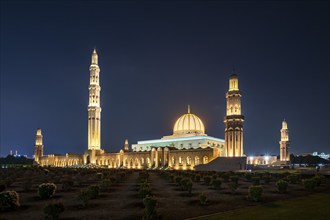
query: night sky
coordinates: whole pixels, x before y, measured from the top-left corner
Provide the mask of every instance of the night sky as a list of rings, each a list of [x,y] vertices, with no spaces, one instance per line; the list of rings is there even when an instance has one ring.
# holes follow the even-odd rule
[[[10,148],[32,157],[37,127],[42,128],[45,154],[70,152],[83,153],[87,148],[87,114],[90,59],[95,46],[99,56],[101,88],[102,126],[101,144],[106,151],[117,152],[122,148],[125,137],[132,144],[140,140],[157,139],[171,134],[175,120],[187,111],[187,105],[191,104],[191,111],[203,120],[208,135],[224,139],[225,94],[228,89],[228,80],[234,64],[239,80],[239,86],[242,93],[242,110],[245,117],[244,132],[244,150],[247,155],[258,154],[279,154],[280,131],[282,120],[286,119],[290,130],[291,152],[298,154],[313,152],[330,152],[329,85],[329,23],[330,5],[328,1],[280,2],[251,2],[199,1],[165,2],[103,1],[89,2],[43,1],[37,2],[1,1],[1,143],[1,156],[8,155]]]

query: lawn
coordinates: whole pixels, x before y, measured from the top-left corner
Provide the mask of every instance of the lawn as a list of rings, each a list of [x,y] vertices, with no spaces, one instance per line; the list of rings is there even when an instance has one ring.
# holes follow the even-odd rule
[[[311,195],[304,197],[296,198],[285,201],[280,201],[247,208],[243,208],[238,210],[220,213],[206,217],[198,218],[193,219],[206,220],[223,220],[228,219],[233,220],[237,219],[242,220],[252,220],[265,219],[269,220],[288,219],[297,219],[301,220],[306,219],[321,220],[330,219],[330,193],[321,193],[317,194]]]

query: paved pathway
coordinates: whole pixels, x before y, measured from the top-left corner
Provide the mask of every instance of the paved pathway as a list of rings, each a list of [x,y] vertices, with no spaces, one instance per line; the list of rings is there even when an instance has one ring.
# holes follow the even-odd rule
[[[142,199],[138,197],[138,192],[136,191],[136,187],[138,176],[138,172],[134,172],[128,175],[123,181],[115,184],[111,189],[109,193],[101,193],[100,198],[98,199],[91,200],[86,209],[79,210],[79,216],[84,216],[79,218],[81,220],[112,219],[110,220],[122,219],[129,220],[142,219],[144,205],[143,207]],[[65,219],[77,219],[74,212],[70,212],[70,216],[65,216]]]

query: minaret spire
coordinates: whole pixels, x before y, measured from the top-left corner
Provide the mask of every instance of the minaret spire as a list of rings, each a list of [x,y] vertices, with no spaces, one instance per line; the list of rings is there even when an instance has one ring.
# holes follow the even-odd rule
[[[188,114],[190,114],[190,105],[188,103]]]
[[[280,161],[284,161],[289,162],[290,160],[290,155],[289,148],[290,143],[289,138],[289,132],[287,123],[284,118],[282,125],[282,129],[280,130],[281,134],[281,139],[279,143],[280,145]]]
[[[226,94],[226,102],[227,100],[226,109],[227,107],[226,115],[224,120],[225,126],[225,141],[226,155],[229,157],[240,157],[244,155],[243,146],[243,129],[244,117],[241,113],[241,96],[242,96],[238,87],[238,78],[235,72],[233,72],[229,79],[229,90]]]
[[[99,83],[99,79],[100,69],[98,65],[98,57],[95,47],[92,54],[91,64],[89,70],[90,68],[90,77],[89,94],[88,117],[88,150],[100,150],[101,148],[101,115],[100,98],[100,94],[101,88]]]
[[[35,150],[34,158],[35,162],[39,163],[40,165],[40,161],[43,155],[43,140],[42,140],[43,138],[41,130],[41,128],[38,128],[36,133]]]
[[[94,48],[92,55],[92,59],[91,64],[99,65],[98,64],[98,55],[96,51],[96,48]]]
[[[124,144],[124,151],[129,151],[129,145],[128,140],[126,137]]]

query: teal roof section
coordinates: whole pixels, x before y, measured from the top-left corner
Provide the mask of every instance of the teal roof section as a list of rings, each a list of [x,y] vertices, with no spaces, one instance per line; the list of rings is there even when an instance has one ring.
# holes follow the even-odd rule
[[[138,141],[137,145],[138,144],[147,144],[164,143],[169,143],[183,141],[201,140],[208,140],[220,142],[224,142],[226,140],[222,139],[216,138],[208,136],[194,136],[190,137],[174,138],[163,139],[147,140],[142,141]]]

